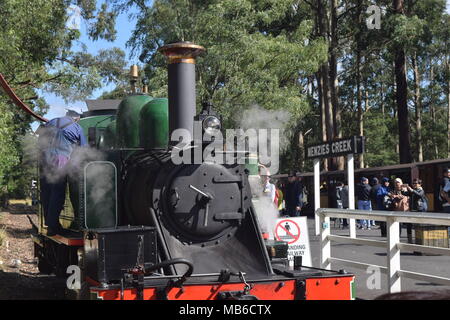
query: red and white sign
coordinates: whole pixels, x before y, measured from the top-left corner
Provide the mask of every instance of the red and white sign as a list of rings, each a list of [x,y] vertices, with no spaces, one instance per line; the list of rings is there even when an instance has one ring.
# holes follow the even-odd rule
[[[299,240],[301,232],[300,229],[299,225],[297,223],[290,219],[283,219],[277,223],[275,230],[275,236],[276,240],[288,242],[288,244],[290,244],[294,243],[298,240]]]
[[[287,218],[278,219],[274,230],[274,234],[275,240],[279,241],[283,241],[287,242],[289,246],[288,251],[288,259],[292,265],[295,256],[302,256],[302,266],[312,266],[309,238],[307,224],[307,217],[291,217]]]

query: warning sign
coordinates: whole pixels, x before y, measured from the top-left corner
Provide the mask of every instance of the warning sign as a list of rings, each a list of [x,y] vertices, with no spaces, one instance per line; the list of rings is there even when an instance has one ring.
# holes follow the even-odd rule
[[[278,241],[284,241],[289,243],[287,244],[291,244],[296,242],[300,237],[300,228],[298,224],[292,220],[286,219],[278,222],[275,231],[275,236]]]
[[[284,241],[288,243],[288,259],[292,265],[295,256],[302,256],[302,266],[312,266],[309,239],[307,225],[307,217],[292,217],[290,218],[278,219],[275,227],[274,234],[275,239],[279,241]]]

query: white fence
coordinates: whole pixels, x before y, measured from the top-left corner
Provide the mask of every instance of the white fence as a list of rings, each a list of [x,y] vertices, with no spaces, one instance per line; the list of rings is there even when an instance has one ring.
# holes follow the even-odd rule
[[[341,209],[319,208],[315,213],[320,216],[321,262],[321,267],[329,270],[332,262],[352,267],[366,269],[371,266],[379,268],[383,273],[387,274],[388,287],[390,293],[401,292],[401,278],[408,278],[440,284],[446,285],[450,285],[450,278],[446,278],[437,276],[409,271],[401,270],[400,265],[400,252],[403,250],[450,256],[450,249],[419,245],[402,243],[400,241],[400,236],[399,223],[423,224],[445,226],[450,226],[450,214],[436,213],[401,212],[381,211],[349,210]],[[368,219],[378,221],[385,221],[387,225],[387,241],[381,241],[335,235],[331,235],[330,217],[348,219]],[[335,257],[331,257],[331,240],[340,243],[365,245],[377,247],[385,248],[387,255],[387,267],[363,263],[355,261],[340,259]]]

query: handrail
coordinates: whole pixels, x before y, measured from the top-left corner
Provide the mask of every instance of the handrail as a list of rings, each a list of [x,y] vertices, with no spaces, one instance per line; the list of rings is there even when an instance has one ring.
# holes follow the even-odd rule
[[[412,244],[401,243],[400,238],[399,223],[423,224],[445,226],[450,226],[450,214],[443,213],[415,212],[377,211],[323,208],[318,208],[315,213],[320,216],[321,262],[321,267],[325,269],[330,269],[332,262],[363,269],[372,266],[377,268],[382,272],[387,274],[389,293],[401,292],[401,277],[408,278],[442,284],[446,285],[450,285],[450,278],[409,271],[400,269],[400,250],[407,250],[425,253],[445,255],[450,256],[450,249]],[[331,235],[330,222],[330,217],[352,219],[367,219],[386,222],[387,241],[365,239],[334,235]],[[341,243],[365,245],[386,248],[387,258],[387,268],[381,266],[336,258],[331,256],[331,241]]]
[[[445,225],[450,226],[450,214],[443,213],[425,212],[422,213],[418,212],[407,212],[391,211],[369,210],[353,210],[345,209],[323,208],[317,209],[317,214],[323,213],[330,217],[364,219],[369,219],[379,221],[385,221],[389,217],[395,217],[399,222],[406,223],[418,223],[438,225]],[[427,219],[432,219],[432,222],[419,222]]]
[[[0,85],[4,90],[5,92],[13,102],[15,104],[27,113],[31,115],[40,121],[44,122],[48,122],[49,121],[45,118],[37,114],[27,105],[15,94],[14,90],[10,87],[8,83],[1,73],[0,74]]]

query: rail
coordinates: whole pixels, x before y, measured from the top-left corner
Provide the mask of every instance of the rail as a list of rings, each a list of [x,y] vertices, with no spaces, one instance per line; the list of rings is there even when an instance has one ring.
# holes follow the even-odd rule
[[[450,285],[450,278],[447,278],[404,270],[400,269],[400,252],[405,250],[433,254],[445,255],[450,256],[450,249],[412,244],[400,243],[400,236],[399,223],[423,224],[445,226],[450,226],[450,214],[436,213],[401,212],[383,211],[372,211],[340,209],[320,208],[315,212],[320,218],[321,267],[325,269],[330,269],[332,262],[352,267],[366,269],[369,267],[377,267],[383,273],[387,275],[388,288],[390,293],[401,292],[401,278],[407,278],[429,282],[445,285]],[[372,240],[353,237],[340,236],[331,234],[330,217],[336,218],[351,219],[368,219],[378,221],[386,221],[387,241]],[[387,253],[387,267],[331,257],[331,241],[340,243],[366,245],[385,248]]]

